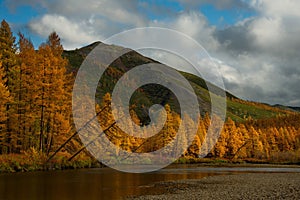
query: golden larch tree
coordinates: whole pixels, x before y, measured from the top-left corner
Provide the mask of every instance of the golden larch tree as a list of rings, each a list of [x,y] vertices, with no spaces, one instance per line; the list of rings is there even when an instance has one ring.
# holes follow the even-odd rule
[[[35,102],[39,112],[39,150],[48,153],[54,144],[55,148],[60,142],[66,139],[70,130],[71,102],[70,76],[66,73],[67,60],[62,57],[63,49],[62,45],[60,43],[60,39],[55,32],[50,34],[47,43],[40,46],[38,53],[38,68],[39,86],[37,92],[37,98]]]
[[[6,122],[8,117],[7,114],[7,109],[6,105],[11,102],[11,99],[9,91],[6,85],[5,84],[6,81],[5,76],[5,72],[0,59],[0,154],[6,153],[7,151],[7,147],[10,145],[6,142],[8,142],[8,139],[6,133],[7,129],[6,128]],[[1,60],[1,56],[0,54],[0,58]]]
[[[15,38],[12,33],[9,25],[4,19],[1,23],[0,30],[0,55],[2,55],[1,59],[2,65],[4,72],[3,76],[5,81],[4,84],[8,89],[10,92],[11,90],[11,84],[10,84],[13,80],[11,76],[12,73],[14,68],[17,63],[16,54],[16,49]],[[17,151],[14,147],[14,145],[12,145],[18,143],[17,142],[14,134],[12,128],[15,125],[11,123],[10,118],[11,120],[10,111],[10,104],[6,104],[6,111],[7,115],[6,122],[6,138],[7,142],[6,151],[8,153],[13,153]]]

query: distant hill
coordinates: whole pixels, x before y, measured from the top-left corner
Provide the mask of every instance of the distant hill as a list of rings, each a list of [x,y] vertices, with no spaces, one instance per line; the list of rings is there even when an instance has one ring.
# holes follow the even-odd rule
[[[286,106],[278,104],[272,106],[278,108],[282,109],[296,112],[300,112],[300,107]]]
[[[300,107],[295,107],[289,106],[289,108],[295,111],[300,112]]]
[[[235,121],[241,122],[248,118],[259,119],[271,118],[280,115],[285,115],[296,110],[299,111],[299,108],[292,108],[288,109],[278,106],[272,106],[265,104],[254,102],[245,101],[236,97],[228,92],[226,92],[227,96],[227,117],[229,117]],[[160,105],[169,104],[173,110],[180,112],[180,109],[177,101],[173,93],[169,90],[163,87],[156,85],[147,85],[141,88],[134,94],[132,104],[138,105],[135,110],[143,123],[147,124],[150,119],[148,118],[147,110],[151,105],[159,103]],[[101,80],[101,90],[98,90],[96,95],[97,99],[101,99],[107,92],[111,93],[117,80],[127,71],[139,65],[150,63],[160,63],[152,59],[144,56],[134,51],[130,51],[114,61],[106,71]],[[192,74],[184,72],[180,72],[190,83],[198,97],[199,104],[199,108],[202,114],[206,112],[210,112],[210,96],[207,87],[206,82],[202,79]],[[100,42],[96,42],[94,43],[76,50],[64,51],[63,56],[69,60],[69,66],[68,71],[76,74],[77,71],[85,58]],[[122,48],[112,45],[108,45],[106,46],[112,49],[117,48]]]

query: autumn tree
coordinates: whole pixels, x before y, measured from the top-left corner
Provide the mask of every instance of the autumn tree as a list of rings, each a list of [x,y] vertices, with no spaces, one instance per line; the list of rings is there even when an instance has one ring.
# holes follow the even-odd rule
[[[33,45],[23,34],[19,33],[19,52],[17,56],[18,63],[12,69],[11,77],[13,81],[10,82],[11,94],[13,98],[10,108],[10,123],[14,124],[11,129],[16,139],[16,144],[14,144],[18,153],[21,150],[25,150],[31,147],[35,146],[35,139],[33,133],[35,129],[34,123],[36,119],[35,111],[33,106],[36,96],[36,86],[38,86],[39,79],[36,75],[37,70],[36,65],[37,67],[37,54],[34,49]]]
[[[4,73],[3,72],[3,77],[5,81],[4,84],[8,89],[10,92],[11,90],[11,84],[10,84],[13,80],[11,76],[14,72],[13,70],[17,63],[16,54],[16,49],[15,38],[12,33],[9,25],[4,19],[1,23],[0,32],[0,55],[2,55],[1,60]],[[15,136],[11,127],[15,125],[11,123],[10,108],[10,103],[9,103],[7,104],[6,105],[6,111],[7,115],[5,124],[6,131],[6,135],[7,145],[6,150],[8,153],[16,151],[13,148],[13,144],[16,143]]]
[[[4,19],[1,23],[0,32],[0,54],[2,55],[1,62],[2,60],[2,65],[4,69],[5,73],[5,78],[4,76],[5,80],[6,78],[5,85],[9,87],[9,82],[12,81],[10,77],[11,71],[13,68],[17,63],[16,52],[17,48],[15,42],[15,37],[14,37],[9,25]]]
[[[71,103],[71,99],[70,76],[67,75],[66,68],[68,61],[62,57],[63,49],[58,35],[54,32],[49,35],[47,43],[40,46],[38,53],[38,67],[37,76],[39,79],[39,84],[36,93],[38,94],[35,99],[36,107],[39,113],[39,147],[40,151],[49,153],[53,145],[57,145],[57,141],[63,141],[67,136],[70,129]]]
[[[226,147],[227,145],[225,132],[223,131],[219,139],[218,138],[218,142],[215,145],[214,149],[213,150],[213,155],[216,157],[222,158],[226,155],[227,149]]]
[[[7,129],[6,128],[6,122],[8,117],[7,114],[7,108],[6,106],[9,102],[10,104],[11,99],[9,91],[6,85],[5,86],[6,80],[5,76],[5,72],[0,59],[0,154],[6,153],[9,145],[8,142],[9,142],[6,133]],[[1,59],[1,54],[0,57]]]
[[[198,135],[199,134],[196,134],[194,139],[192,143],[189,147],[187,151],[188,155],[196,158],[199,156],[201,144],[200,139]]]
[[[229,118],[225,126],[225,130],[227,135],[228,135],[227,148],[228,149],[227,156],[230,158],[236,157],[235,156],[239,149],[244,143],[244,139],[242,136],[242,134],[237,126],[236,126],[234,121]]]

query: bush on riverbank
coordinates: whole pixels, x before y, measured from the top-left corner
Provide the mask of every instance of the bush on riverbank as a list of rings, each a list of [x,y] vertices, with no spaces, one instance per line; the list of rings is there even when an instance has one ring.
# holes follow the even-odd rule
[[[67,158],[70,156],[66,156],[65,153],[60,153],[56,155],[53,159],[47,162],[47,158],[45,154],[42,154],[33,148],[28,151],[24,152],[21,154],[12,154],[0,155],[0,173],[24,172],[33,171],[57,170],[74,169],[84,168],[101,167],[103,166],[96,160],[86,156],[80,156],[72,161],[68,161]]]

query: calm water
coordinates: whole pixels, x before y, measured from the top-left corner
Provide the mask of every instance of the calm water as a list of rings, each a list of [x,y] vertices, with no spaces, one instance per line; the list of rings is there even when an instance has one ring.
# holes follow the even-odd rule
[[[251,172],[253,173],[266,172],[300,172],[300,168],[222,168],[200,167],[182,166],[181,164],[180,168],[171,168],[163,169],[157,172],[142,174],[137,174],[121,173],[109,168],[63,171],[41,172],[20,173],[12,174],[4,174],[0,175],[0,200],[70,200],[84,200],[95,199],[99,200],[104,199],[121,199],[129,195],[145,194],[149,190],[146,186],[155,182],[164,181],[184,179],[199,179],[208,176],[227,174]]]

